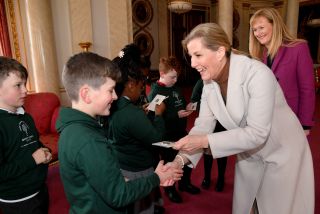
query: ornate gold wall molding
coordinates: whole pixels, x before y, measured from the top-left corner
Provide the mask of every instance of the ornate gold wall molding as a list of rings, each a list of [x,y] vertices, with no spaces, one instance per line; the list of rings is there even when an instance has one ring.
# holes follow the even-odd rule
[[[10,41],[11,49],[13,57],[14,58],[20,62],[29,70],[28,66],[27,57],[26,52],[25,54],[26,47],[24,41],[24,37],[22,24],[21,15],[20,4],[18,0],[6,0],[5,3],[8,26]],[[28,91],[34,91],[34,90],[31,85],[32,80],[33,82],[33,77],[31,73],[29,73],[29,75],[27,83],[27,87]]]
[[[11,33],[12,37],[12,41],[13,47],[12,47],[14,55],[17,60],[21,62],[21,55],[20,51],[18,35],[17,31],[17,27],[15,15],[15,11],[14,4],[13,0],[7,0],[7,5],[8,11],[9,17],[8,15],[8,20],[10,28],[9,30]]]

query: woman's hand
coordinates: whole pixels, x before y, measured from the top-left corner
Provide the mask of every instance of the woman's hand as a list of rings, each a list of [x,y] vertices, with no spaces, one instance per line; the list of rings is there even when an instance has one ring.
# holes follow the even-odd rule
[[[310,134],[310,130],[304,130],[306,136],[309,136]]]
[[[207,135],[188,135],[182,138],[174,144],[173,148],[177,150],[184,151],[188,153],[191,153],[199,149],[208,148],[208,140]]]

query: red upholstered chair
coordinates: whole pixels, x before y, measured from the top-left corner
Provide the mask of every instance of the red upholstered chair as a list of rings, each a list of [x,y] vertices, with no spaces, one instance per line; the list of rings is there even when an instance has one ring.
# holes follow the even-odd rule
[[[59,136],[55,128],[55,123],[59,113],[60,101],[57,95],[53,93],[49,93],[39,93],[29,94],[26,99],[24,105],[25,111],[29,113],[33,118],[35,122],[38,131],[40,135],[40,139],[43,144],[47,147],[51,149],[52,153],[52,163],[58,159],[58,140]]]

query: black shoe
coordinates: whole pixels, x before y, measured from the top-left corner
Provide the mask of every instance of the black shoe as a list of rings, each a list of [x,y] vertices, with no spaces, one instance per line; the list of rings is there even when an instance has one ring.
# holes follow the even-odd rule
[[[222,192],[224,188],[224,179],[218,179],[218,180],[216,184],[215,191],[218,192]]]
[[[182,199],[178,192],[177,192],[175,188],[165,188],[165,192],[171,202],[178,203],[182,203]]]
[[[185,191],[191,194],[199,194],[200,192],[200,188],[199,188],[195,186],[190,183],[186,184],[179,184],[179,190],[183,192],[184,191]]]
[[[165,212],[165,208],[163,206],[155,205],[154,206],[154,214],[163,214]]]
[[[209,188],[211,184],[211,183],[210,179],[208,179],[204,178],[201,185],[203,189],[209,189]]]

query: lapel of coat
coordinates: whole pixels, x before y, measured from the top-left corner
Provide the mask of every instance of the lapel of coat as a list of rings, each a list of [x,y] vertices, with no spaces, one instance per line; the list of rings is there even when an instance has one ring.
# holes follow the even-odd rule
[[[231,57],[229,74],[227,94],[227,101],[225,105],[222,97],[220,91],[220,89],[217,83],[213,82],[209,84],[211,88],[216,92],[210,97],[214,100],[208,102],[212,105],[212,110],[218,121],[228,130],[233,129],[239,126],[244,114],[245,109],[244,108],[243,84],[244,78],[244,70],[249,68],[249,63],[244,63],[240,62],[245,59],[239,59],[238,61],[239,57],[244,58],[241,56],[232,54]]]

